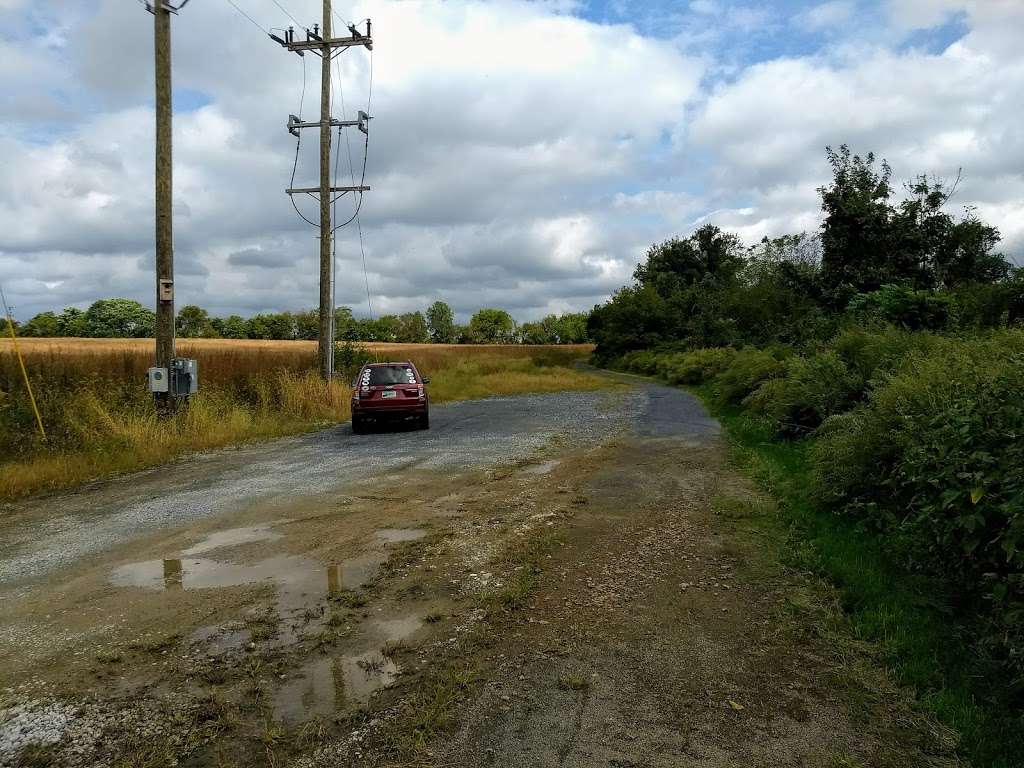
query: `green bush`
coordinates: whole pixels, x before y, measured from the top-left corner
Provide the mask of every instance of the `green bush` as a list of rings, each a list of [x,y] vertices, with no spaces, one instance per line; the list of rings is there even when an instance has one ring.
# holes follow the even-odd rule
[[[775,355],[768,351],[748,347],[736,352],[728,364],[714,380],[714,389],[716,397],[726,403],[735,404],[740,402],[765,381],[782,375],[786,367]]]
[[[827,420],[813,452],[815,494],[820,502],[854,516],[882,534],[885,543],[908,567],[936,574],[946,580],[966,607],[983,617],[985,641],[1009,668],[1018,686],[1024,686],[1024,334],[1006,332],[984,340],[949,341],[923,354],[912,355],[875,390],[861,409]]]
[[[828,416],[848,410],[865,395],[866,379],[851,370],[836,352],[829,350],[815,355],[790,357],[786,362],[783,374],[777,378],[768,379],[742,401],[743,406],[768,418],[778,433],[784,436],[798,436],[817,428]]]
[[[737,354],[736,350],[728,347],[720,348],[699,349],[686,353],[669,369],[667,377],[670,383],[677,384],[698,385],[712,380],[729,366]]]
[[[616,367],[629,371],[645,375],[655,375],[659,355],[653,351],[645,350],[637,350],[625,354],[619,360]]]
[[[952,298],[948,295],[927,290],[918,290],[900,285],[885,285],[877,290],[856,295],[849,303],[849,311],[860,319],[886,322],[912,330],[943,330],[950,325],[953,306]]]

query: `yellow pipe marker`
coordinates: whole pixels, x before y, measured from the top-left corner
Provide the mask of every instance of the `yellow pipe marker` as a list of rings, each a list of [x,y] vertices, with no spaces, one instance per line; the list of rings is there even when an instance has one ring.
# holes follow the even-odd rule
[[[12,318],[4,297],[4,304],[9,332],[11,337],[14,349],[20,365],[21,370],[30,399],[31,404],[34,412],[39,430],[44,441],[46,440],[46,434],[27,372],[18,344]]]

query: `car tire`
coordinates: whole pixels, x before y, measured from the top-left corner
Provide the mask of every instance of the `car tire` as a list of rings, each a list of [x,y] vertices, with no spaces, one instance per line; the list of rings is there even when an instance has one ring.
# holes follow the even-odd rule
[[[429,430],[429,413],[424,413],[419,419],[417,425],[419,429],[424,430]]]
[[[353,434],[364,434],[366,430],[365,425],[363,419],[359,417],[353,416],[351,423]]]

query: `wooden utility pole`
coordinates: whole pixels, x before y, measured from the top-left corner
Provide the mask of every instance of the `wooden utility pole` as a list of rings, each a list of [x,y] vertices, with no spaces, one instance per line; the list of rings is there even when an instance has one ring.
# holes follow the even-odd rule
[[[165,0],[157,0],[145,6],[154,16],[155,85],[155,109],[156,127],[155,150],[155,265],[156,291],[155,366],[168,369],[175,354],[175,315],[172,212],[173,198],[172,122],[171,15],[185,6],[189,0],[185,0],[175,7]],[[173,399],[165,393],[156,394],[158,406],[168,407]]]
[[[332,257],[331,253],[332,237],[330,174],[331,132],[331,116],[330,109],[332,53],[329,41],[331,37],[331,0],[323,0],[323,15],[322,26],[323,46],[321,50],[322,65],[321,80],[320,143],[320,263],[318,352],[321,373],[325,380],[330,380],[333,372],[333,346],[332,331],[333,297],[331,281],[332,267]]]
[[[294,30],[289,29],[284,39],[271,33],[269,36],[288,50],[303,55],[307,50],[322,57],[320,121],[304,123],[299,116],[289,116],[288,131],[299,138],[301,129],[318,127],[320,131],[320,178],[318,187],[289,188],[285,191],[290,195],[305,194],[319,197],[320,210],[319,265],[320,280],[319,299],[318,364],[324,379],[330,379],[333,373],[333,334],[332,245],[334,234],[331,217],[332,194],[361,193],[369,190],[368,185],[330,186],[331,128],[356,127],[366,133],[369,116],[361,112],[358,120],[346,121],[332,119],[330,110],[331,92],[331,64],[335,51],[361,45],[372,51],[371,25],[368,20],[366,35],[362,34],[352,25],[348,26],[352,36],[332,39],[332,0],[323,0],[322,28],[306,29],[306,39],[302,41],[294,39]]]

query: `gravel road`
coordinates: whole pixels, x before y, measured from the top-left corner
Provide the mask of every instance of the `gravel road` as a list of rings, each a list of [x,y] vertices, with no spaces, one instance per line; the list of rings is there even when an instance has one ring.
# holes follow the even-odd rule
[[[361,481],[417,468],[451,473],[528,460],[557,440],[568,447],[602,442],[626,430],[648,436],[682,436],[701,441],[719,430],[692,395],[637,379],[627,379],[635,385],[623,391],[573,392],[468,401],[432,408],[432,428],[428,431],[387,432],[356,437],[347,424],[308,435],[198,455],[171,465],[69,492],[6,505],[0,548],[0,585],[8,588],[44,577],[50,572],[134,538],[236,510],[255,503],[292,503],[298,498],[340,493]]]

